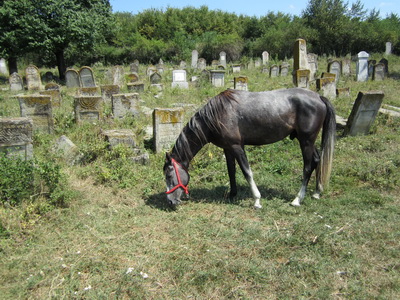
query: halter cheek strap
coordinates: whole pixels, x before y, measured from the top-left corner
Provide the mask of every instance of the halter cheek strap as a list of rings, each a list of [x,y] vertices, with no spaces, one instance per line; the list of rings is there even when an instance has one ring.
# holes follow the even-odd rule
[[[172,158],[171,161],[175,171],[177,177],[178,183],[177,185],[165,193],[168,194],[169,194],[173,192],[179,188],[182,188],[188,196],[189,192],[188,187],[188,185],[184,185],[181,180],[178,168],[177,166],[179,165],[180,166],[183,168],[176,160]]]

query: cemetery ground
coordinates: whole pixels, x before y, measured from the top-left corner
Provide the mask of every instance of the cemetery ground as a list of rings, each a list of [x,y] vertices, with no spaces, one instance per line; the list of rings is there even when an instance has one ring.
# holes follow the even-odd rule
[[[184,202],[176,212],[168,210],[165,202],[165,184],[162,171],[164,153],[154,153],[144,127],[151,124],[151,117],[146,115],[118,120],[110,119],[110,108],[105,106],[104,121],[78,125],[74,124],[73,107],[73,91],[63,88],[61,107],[54,110],[54,134],[34,134],[34,159],[59,167],[63,177],[57,203],[50,205],[46,196],[39,193],[13,206],[3,204],[0,208],[0,299],[289,299],[400,299],[400,134],[400,118],[379,113],[368,136],[343,137],[339,127],[330,186],[319,201],[310,197],[315,181],[309,183],[309,191],[301,207],[290,207],[290,202],[300,187],[302,163],[298,142],[288,139],[272,145],[245,148],[262,196],[262,210],[255,210],[248,185],[238,169],[239,194],[234,202],[228,201],[229,182],[222,150],[211,145],[204,147],[191,163],[190,200]],[[337,87],[350,87],[350,97],[343,96],[332,100],[338,115],[347,118],[359,91],[380,90],[385,93],[383,104],[399,107],[400,57],[388,56],[390,76],[383,81],[356,82],[353,77],[341,79]],[[146,108],[172,107],[174,103],[194,104],[198,107],[224,89],[202,84],[189,90],[171,89],[168,70],[163,77],[165,89],[159,97],[159,90],[147,90],[140,95]],[[137,134],[137,143],[151,155],[148,165],[133,164],[128,148],[118,147],[110,151],[100,136],[101,129],[131,128]],[[257,69],[242,71],[249,79],[249,90],[258,91],[292,87],[291,76],[271,78]],[[84,158],[81,164],[69,166],[49,150],[56,139],[64,133],[79,147]],[[0,116],[19,116],[19,106],[14,92],[0,91]],[[232,87],[233,74],[227,74],[225,88]],[[97,82],[101,82],[103,71],[94,67]],[[320,58],[319,70],[326,70],[326,59]],[[185,116],[186,120],[194,113],[187,110]]]

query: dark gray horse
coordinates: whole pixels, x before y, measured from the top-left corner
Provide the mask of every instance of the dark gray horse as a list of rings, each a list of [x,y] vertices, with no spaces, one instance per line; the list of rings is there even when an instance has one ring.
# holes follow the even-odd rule
[[[291,203],[294,206],[299,206],[306,193],[306,189],[312,173],[316,168],[317,184],[313,198],[319,198],[324,186],[328,183],[331,171],[334,148],[336,124],[334,108],[327,99],[314,92],[299,88],[294,88],[263,92],[249,92],[233,90],[226,90],[213,98],[192,117],[177,139],[171,153],[167,153],[164,167],[167,189],[167,201],[173,209],[179,204],[183,193],[188,194],[188,187],[189,179],[188,167],[191,160],[205,144],[212,143],[224,149],[230,181],[230,199],[237,195],[237,190],[235,174],[237,161],[244,175],[250,186],[256,208],[261,208],[260,200],[261,196],[256,184],[244,150],[244,145],[261,145],[274,143],[283,139],[288,136],[292,139],[297,138],[300,144],[304,163],[303,172],[303,179],[300,191]],[[315,142],[322,127],[321,155],[315,146]]]

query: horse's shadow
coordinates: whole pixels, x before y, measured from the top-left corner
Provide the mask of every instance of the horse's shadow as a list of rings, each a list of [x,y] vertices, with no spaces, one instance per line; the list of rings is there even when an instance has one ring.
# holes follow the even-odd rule
[[[213,189],[196,188],[190,189],[190,197],[187,201],[185,198],[181,199],[183,203],[189,201],[197,203],[214,203],[240,205],[243,199],[252,198],[249,186],[238,186],[238,194],[232,201],[229,197],[229,188],[222,186],[220,186]],[[286,202],[290,202],[294,195],[290,194],[286,191],[274,189],[263,186],[258,186],[263,199],[269,200],[273,198],[278,198],[283,200]],[[172,211],[172,210],[167,203],[165,193],[156,193],[158,194],[153,194],[144,199],[146,205],[158,209],[168,211]]]

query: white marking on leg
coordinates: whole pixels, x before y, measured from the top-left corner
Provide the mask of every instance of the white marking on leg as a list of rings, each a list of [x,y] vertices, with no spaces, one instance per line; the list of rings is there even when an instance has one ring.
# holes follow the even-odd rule
[[[255,200],[254,207],[258,209],[262,208],[262,204],[261,206],[260,201],[261,195],[252,177],[252,173],[251,175],[251,179],[249,181],[250,186],[253,197]]]
[[[302,184],[301,188],[299,192],[296,197],[291,203],[292,206],[299,206],[301,205],[301,201],[302,201],[305,195],[306,191],[306,185]]]

